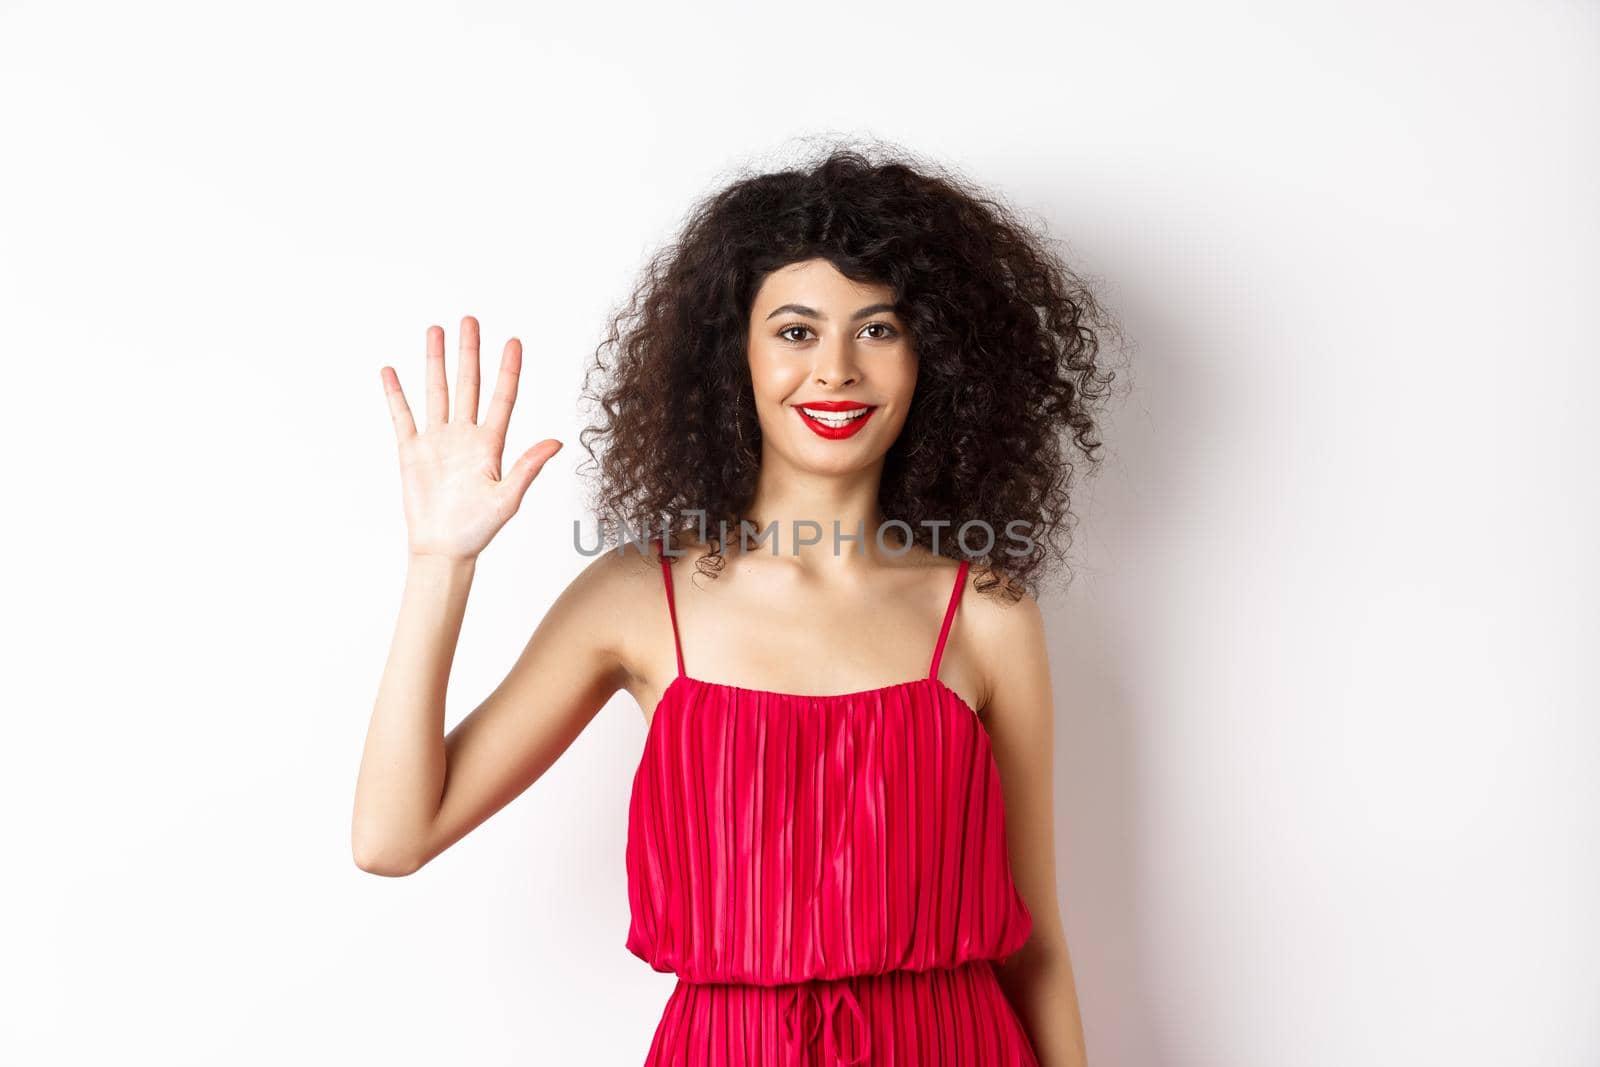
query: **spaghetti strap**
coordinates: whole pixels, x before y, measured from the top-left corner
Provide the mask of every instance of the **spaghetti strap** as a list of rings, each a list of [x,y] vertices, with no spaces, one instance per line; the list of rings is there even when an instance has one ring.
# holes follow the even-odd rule
[[[685,675],[684,662],[675,609],[671,564],[665,553],[665,543],[658,540],[658,546],[661,550],[660,560],[668,609],[672,627],[677,660],[678,676]]]
[[[965,584],[971,561],[962,558],[959,565],[957,574],[932,659],[928,675],[929,679],[937,679],[940,663],[947,639]]]

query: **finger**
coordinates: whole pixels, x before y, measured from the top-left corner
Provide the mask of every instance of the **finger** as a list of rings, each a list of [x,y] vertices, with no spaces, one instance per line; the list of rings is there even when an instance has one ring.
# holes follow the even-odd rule
[[[448,390],[446,376],[444,349],[445,334],[440,326],[431,326],[428,331],[426,353],[426,420],[429,427],[445,425],[448,418]]]
[[[547,461],[564,446],[561,441],[553,439],[547,439],[536,444],[521,455],[501,482],[505,490],[513,500],[519,502]]]
[[[401,443],[416,435],[415,423],[402,389],[396,371],[391,367],[386,365],[381,368],[380,374],[385,390],[392,421],[398,439]]]
[[[521,371],[522,353],[520,341],[512,337],[505,345],[497,378],[496,388],[491,400],[484,425],[495,429],[503,439],[507,435],[511,413],[516,399]]]
[[[479,398],[479,348],[480,340],[477,320],[469,316],[462,320],[459,345],[455,407],[452,417],[453,421],[476,423]]]

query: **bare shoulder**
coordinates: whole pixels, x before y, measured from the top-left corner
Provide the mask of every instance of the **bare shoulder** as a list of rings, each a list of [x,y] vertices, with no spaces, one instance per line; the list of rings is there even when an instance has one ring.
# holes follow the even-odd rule
[[[561,596],[592,610],[603,613],[625,607],[624,600],[637,593],[643,578],[654,573],[653,562],[636,548],[622,551],[612,548],[599,551],[570,581]]]
[[[971,616],[971,633],[980,640],[1001,647],[1015,641],[1042,635],[1044,626],[1042,613],[1035,597],[1019,586],[1001,570],[973,567],[969,572],[961,608]]]
[[[551,610],[574,620],[581,620],[629,676],[637,674],[641,648],[648,648],[653,631],[642,623],[653,619],[653,613],[662,595],[662,582],[658,558],[634,545],[602,550],[574,576]]]
[[[1036,598],[1018,585],[1002,569],[974,566],[969,572],[961,604],[966,636],[974,652],[981,679],[982,698],[986,707],[1021,679],[1037,675],[1046,668],[1047,648],[1043,615]]]

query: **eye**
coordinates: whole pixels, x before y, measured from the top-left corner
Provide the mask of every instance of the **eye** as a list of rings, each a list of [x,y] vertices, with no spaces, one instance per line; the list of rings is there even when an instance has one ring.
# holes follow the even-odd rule
[[[874,322],[866,325],[861,332],[880,330],[885,332],[871,335],[869,339],[878,340],[888,340],[898,336],[899,332],[890,324],[883,322]],[[802,331],[806,333],[811,333],[811,328],[806,324],[795,323],[785,327],[776,334],[782,339],[794,343],[799,343],[806,338],[791,336],[791,331]]]

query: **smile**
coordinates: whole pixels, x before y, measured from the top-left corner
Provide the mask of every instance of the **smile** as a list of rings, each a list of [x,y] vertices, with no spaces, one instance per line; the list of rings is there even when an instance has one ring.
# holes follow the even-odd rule
[[[834,402],[826,402],[813,405],[796,405],[795,409],[805,424],[815,433],[822,437],[835,440],[849,437],[860,431],[875,410],[874,406]]]

